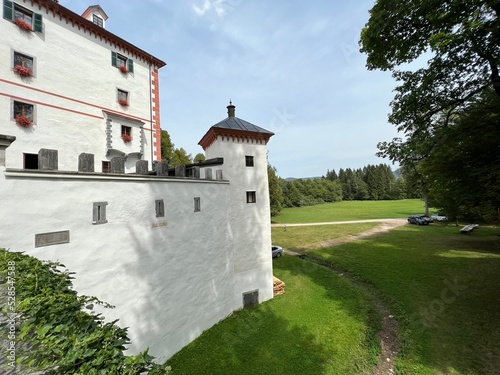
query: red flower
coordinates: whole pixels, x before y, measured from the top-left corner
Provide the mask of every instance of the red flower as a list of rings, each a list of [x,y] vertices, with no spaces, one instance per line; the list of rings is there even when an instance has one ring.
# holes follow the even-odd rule
[[[20,28],[27,31],[32,31],[32,28],[30,24],[26,22],[21,19],[16,18],[14,21],[15,24]]]
[[[125,106],[125,107],[129,105],[127,100],[125,99],[119,99],[118,102],[121,106]]]
[[[30,69],[26,67],[18,65],[16,65],[13,70],[17,74],[24,77],[30,77],[32,74]]]
[[[124,133],[123,135],[122,133],[122,138],[125,143],[131,142],[132,138],[131,135]]]
[[[32,121],[29,117],[21,115],[15,117],[15,120],[18,126],[20,126],[26,128],[30,127],[32,125]]]
[[[128,73],[127,67],[123,65],[122,65],[117,68],[123,73]]]

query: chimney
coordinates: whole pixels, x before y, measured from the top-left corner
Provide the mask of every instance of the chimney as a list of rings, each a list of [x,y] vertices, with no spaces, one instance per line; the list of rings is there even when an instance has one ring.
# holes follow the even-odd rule
[[[227,106],[228,112],[228,118],[233,117],[235,117],[235,107],[232,103],[230,99],[230,104],[231,105]]]

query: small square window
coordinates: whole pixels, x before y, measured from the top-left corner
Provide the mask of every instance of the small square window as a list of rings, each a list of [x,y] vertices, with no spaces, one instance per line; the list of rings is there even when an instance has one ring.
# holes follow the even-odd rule
[[[256,192],[254,191],[247,191],[246,193],[247,203],[256,203]]]
[[[34,105],[18,101],[13,101],[13,119],[20,125],[24,127],[28,126],[27,123],[34,123]]]
[[[108,222],[106,218],[106,206],[109,204],[106,202],[94,202],[93,205],[93,224],[103,224]]]
[[[103,27],[103,19],[100,17],[94,14],[93,15],[93,23],[100,27]]]
[[[122,125],[121,128],[121,134],[122,136],[125,135],[131,136],[131,127]]]
[[[111,162],[109,161],[102,161],[102,173],[110,173],[111,169]]]
[[[199,197],[195,197],[194,200],[194,212],[200,212],[201,210],[201,198]]]
[[[252,156],[247,156],[249,155],[245,156],[245,160],[247,168],[248,167],[254,167],[254,157]]]
[[[259,301],[259,292],[260,291],[256,290],[255,291],[243,293],[243,307],[251,307],[257,305],[258,305]]]
[[[163,217],[165,216],[164,209],[164,203],[163,199],[159,199],[161,200],[155,200],[155,205],[156,217]]]
[[[33,58],[22,54],[17,52],[14,52],[14,71],[18,73],[19,75],[28,76],[32,76],[33,74]]]
[[[24,153],[23,156],[24,159],[23,162],[24,169],[38,169],[38,154],[34,154]]]
[[[118,102],[120,105],[127,106],[129,105],[129,94],[127,91],[119,89],[117,89],[117,96]]]

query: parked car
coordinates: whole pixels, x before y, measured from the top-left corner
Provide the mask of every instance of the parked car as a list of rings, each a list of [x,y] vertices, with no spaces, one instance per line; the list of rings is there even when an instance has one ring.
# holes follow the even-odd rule
[[[272,257],[274,258],[278,258],[282,256],[283,251],[282,247],[276,245],[272,245]]]
[[[447,221],[448,219],[448,217],[439,213],[437,214],[435,214],[431,215],[431,218],[436,221],[438,222]]]
[[[425,215],[420,214],[418,215],[412,215],[408,217],[408,223],[412,224],[423,225],[428,225],[430,222]]]

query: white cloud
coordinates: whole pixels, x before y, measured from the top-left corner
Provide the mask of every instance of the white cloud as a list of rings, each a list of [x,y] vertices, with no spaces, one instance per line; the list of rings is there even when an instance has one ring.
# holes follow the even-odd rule
[[[242,3],[242,0],[203,0],[203,4],[200,6],[193,4],[193,9],[197,16],[203,16],[212,11],[220,18],[224,18],[227,14],[233,10]]]

